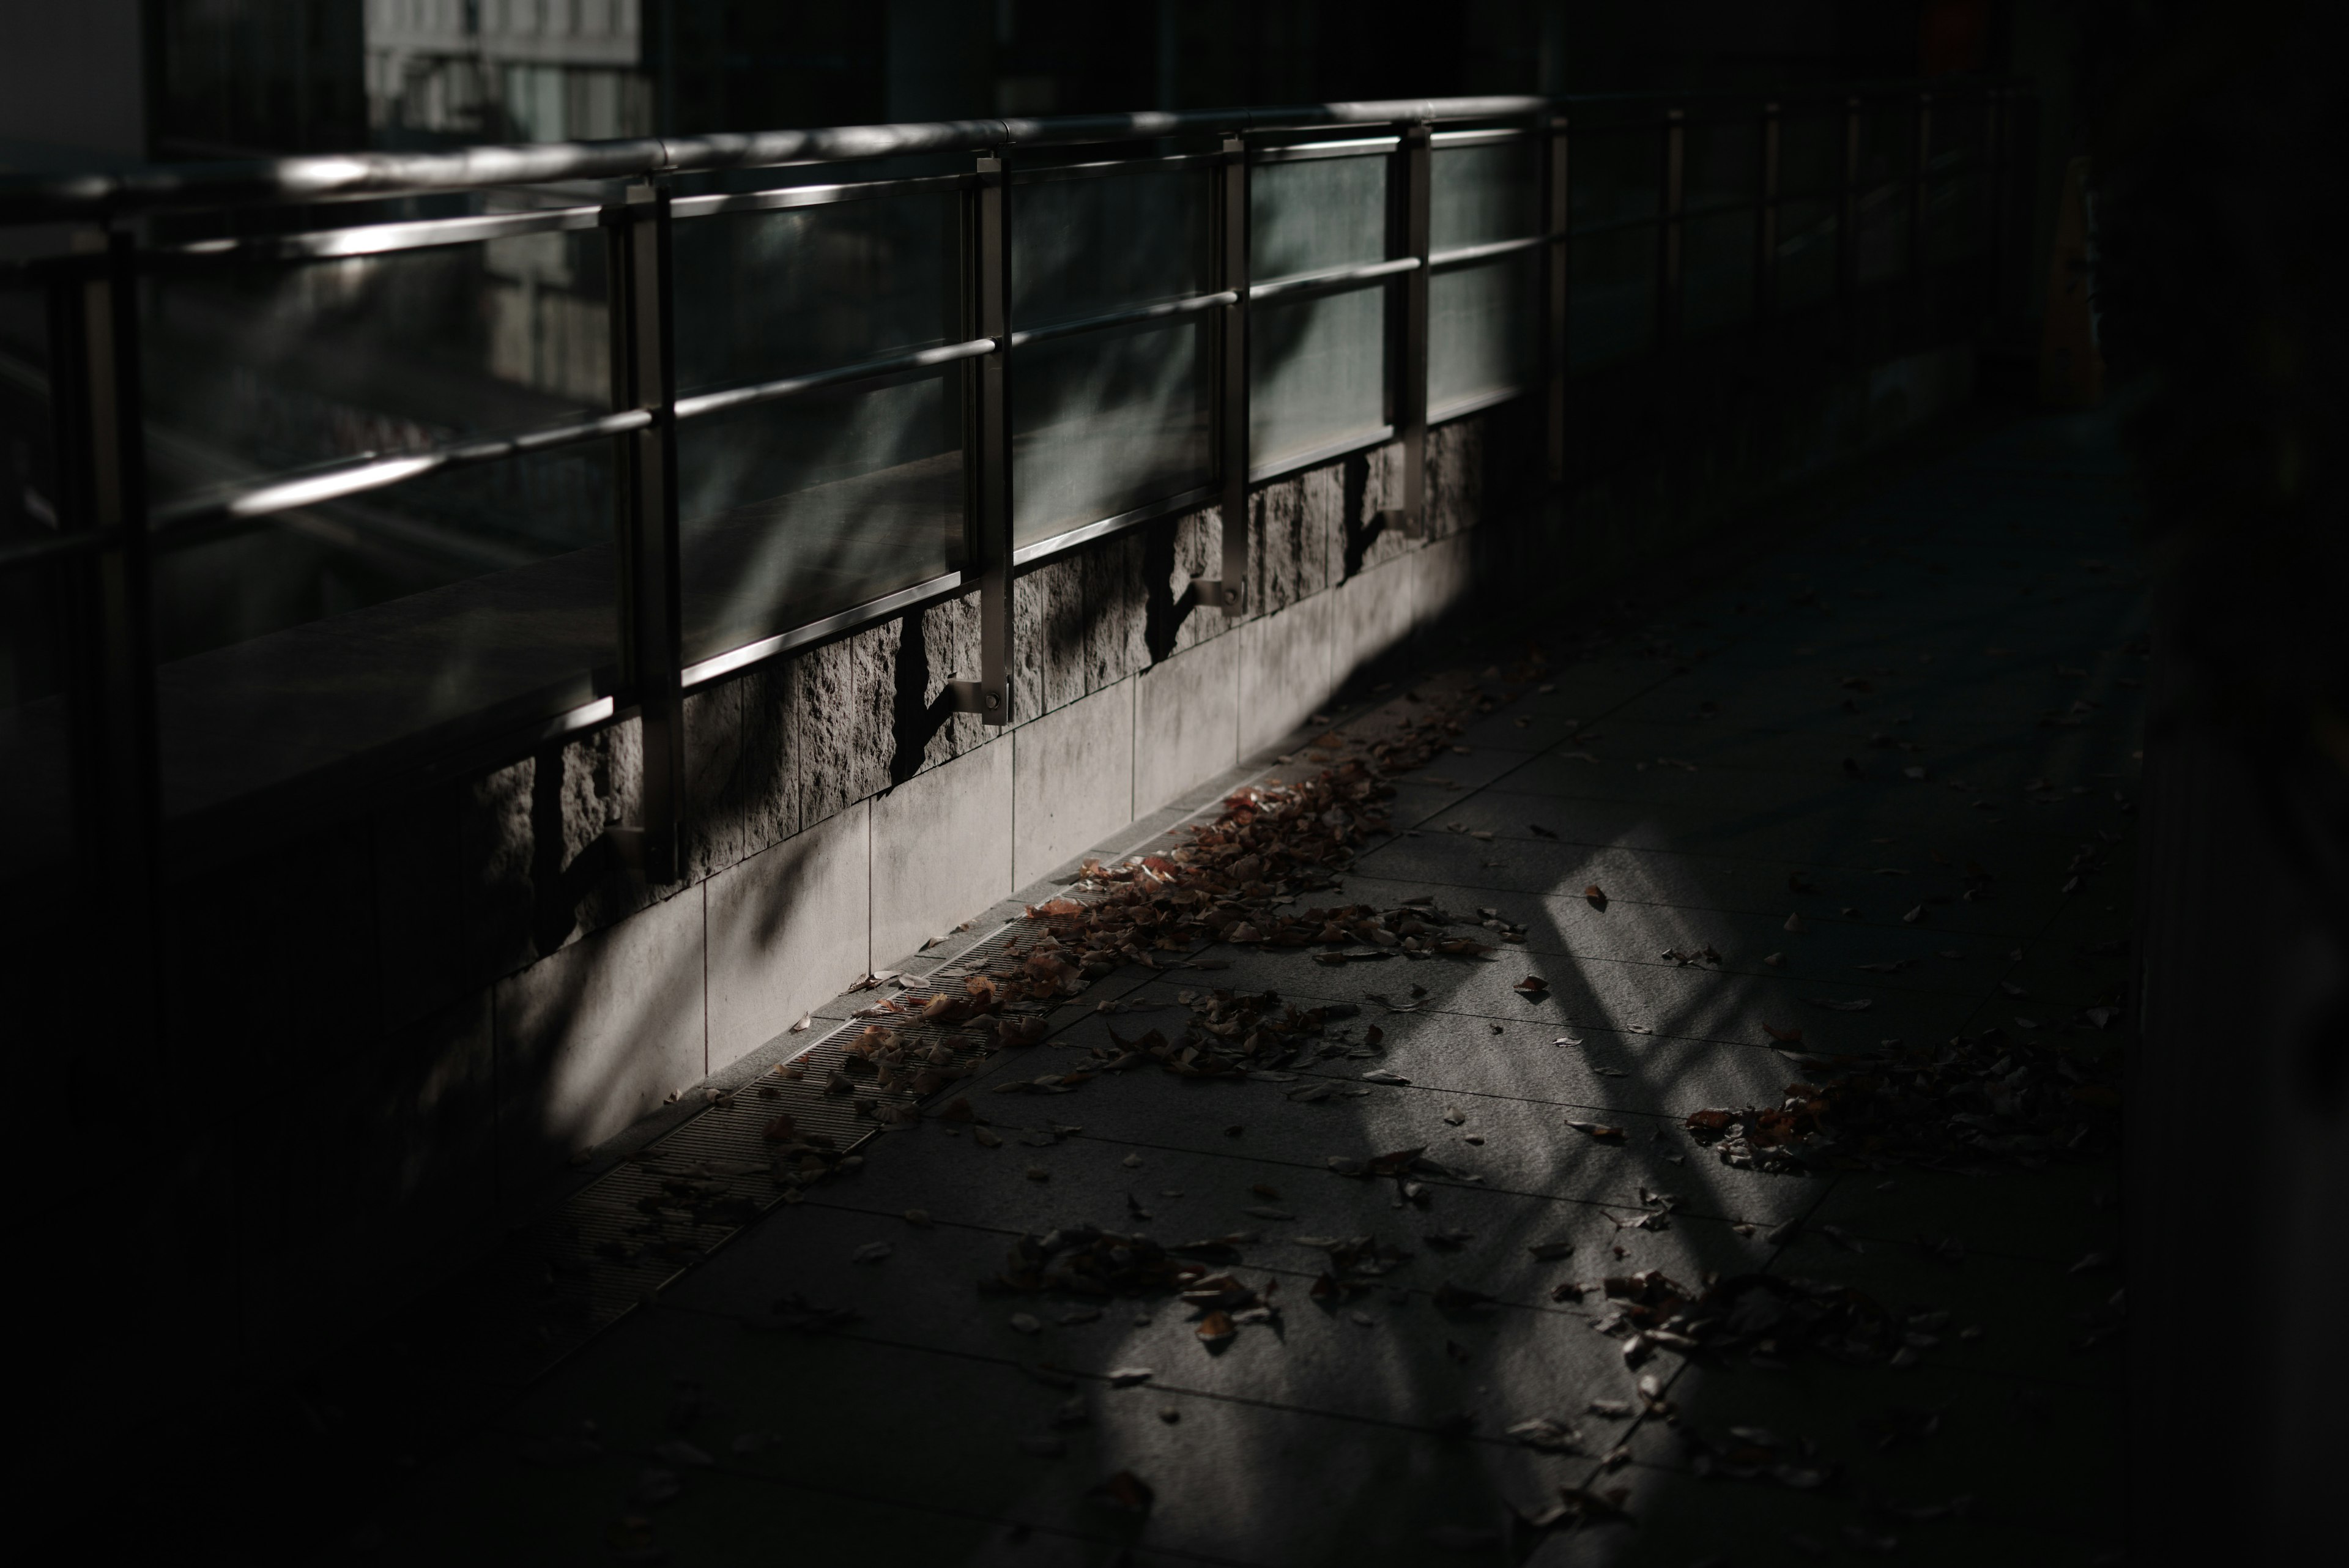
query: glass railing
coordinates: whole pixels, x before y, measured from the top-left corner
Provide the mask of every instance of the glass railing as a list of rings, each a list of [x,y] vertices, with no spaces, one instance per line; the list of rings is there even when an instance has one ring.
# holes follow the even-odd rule
[[[1567,379],[1938,276],[1985,275],[2000,250],[2017,101],[2008,89],[1887,87],[1794,99],[1466,99],[903,127],[150,169],[131,175],[0,182],[0,877],[59,860],[127,812],[181,832],[507,753],[634,712],[645,716],[646,849],[657,875],[675,835],[684,694],[760,660],[949,594],[980,594],[987,647],[953,700],[990,722],[1012,722],[1008,593],[1016,572],[1104,534],[1245,498],[1245,485],[1392,441],[1405,449],[1402,528],[1416,526],[1426,425],[1513,399],[1546,396],[1559,421]],[[1199,601],[1242,614],[1246,541],[1236,529]]]

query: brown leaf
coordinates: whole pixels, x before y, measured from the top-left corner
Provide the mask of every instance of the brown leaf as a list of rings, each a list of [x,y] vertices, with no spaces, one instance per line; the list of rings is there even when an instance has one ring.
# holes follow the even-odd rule
[[[1195,1332],[1199,1339],[1212,1348],[1226,1343],[1236,1336],[1237,1328],[1228,1314],[1219,1309],[1209,1312],[1198,1324]]]
[[[1006,1046],[1022,1046],[1034,1044],[1043,1040],[1049,1032],[1048,1023],[1043,1017],[1033,1015],[1006,1016],[1001,1022],[999,1030],[999,1037]]]
[[[1603,911],[1608,903],[1608,896],[1597,883],[1587,885],[1582,895],[1593,908]]]
[[[1605,1141],[1621,1141],[1626,1134],[1621,1127],[1588,1121],[1569,1119],[1566,1124],[1595,1139]]]
[[[1774,1040],[1783,1044],[1800,1044],[1805,1041],[1802,1028],[1783,1029],[1765,1023],[1764,1029]]]
[[[1104,1505],[1136,1513],[1147,1513],[1154,1502],[1154,1490],[1130,1470],[1122,1469],[1109,1477],[1090,1490],[1087,1497]]]
[[[795,1119],[786,1113],[776,1117],[762,1129],[762,1137],[767,1141],[779,1143],[793,1141],[797,1137],[797,1128]]]
[[[957,1096],[939,1110],[938,1118],[943,1121],[961,1123],[972,1122],[977,1119],[974,1108],[967,1096]]]
[[[1514,989],[1529,996],[1538,997],[1547,994],[1549,983],[1542,977],[1536,975],[1528,975],[1516,984]]]

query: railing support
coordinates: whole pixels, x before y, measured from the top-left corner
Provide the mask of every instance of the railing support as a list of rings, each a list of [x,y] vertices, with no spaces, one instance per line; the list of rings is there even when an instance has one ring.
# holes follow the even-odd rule
[[[1923,333],[1930,297],[1926,281],[1928,201],[1932,126],[1932,95],[1929,90],[1918,94],[1913,125],[1913,151],[1908,231],[1906,237],[1910,306],[1910,334]]]
[[[1838,302],[1849,349],[1854,344],[1857,328],[1857,301],[1859,273],[1859,220],[1862,100],[1856,97],[1846,100],[1838,211],[1837,279]]]
[[[1570,220],[1570,145],[1568,120],[1545,115],[1542,224],[1545,237],[1543,282],[1547,471],[1549,484],[1557,487],[1565,483],[1568,421],[1567,389],[1569,361],[1570,249],[1568,236]]]
[[[1250,455],[1250,391],[1247,298],[1249,285],[1249,171],[1244,137],[1228,133],[1223,140],[1216,176],[1214,218],[1216,264],[1215,289],[1235,293],[1235,301],[1219,308],[1216,419],[1221,527],[1220,577],[1194,579],[1189,587],[1197,603],[1220,607],[1227,617],[1238,617],[1246,610],[1249,550],[1248,477]]]
[[[1774,320],[1778,309],[1779,275],[1781,151],[1782,121],[1779,104],[1771,101],[1764,106],[1761,118],[1755,240],[1754,318],[1758,324]]]
[[[619,289],[614,365],[620,407],[652,413],[651,424],[626,437],[620,584],[622,662],[626,686],[639,710],[642,739],[642,818],[632,835],[624,829],[619,841],[641,856],[640,870],[647,881],[664,884],[680,879],[684,745],[679,674],[681,648],[669,194],[656,184],[642,182],[628,187],[626,204],[616,212]]]
[[[1004,159],[989,153],[977,159],[978,186],[971,195],[965,232],[972,252],[968,259],[974,336],[994,338],[997,348],[969,363],[973,416],[970,421],[971,483],[964,581],[978,589],[980,604],[980,673],[977,679],[952,680],[947,692],[956,711],[975,713],[988,726],[1005,725],[1011,720],[1013,514],[1009,378],[1010,366],[1009,179]]]
[[[1394,394],[1393,424],[1402,448],[1403,470],[1402,505],[1381,510],[1381,521],[1410,539],[1425,534],[1425,458],[1428,398],[1429,278],[1428,261],[1431,252],[1431,189],[1432,127],[1424,120],[1403,127],[1397,166],[1402,178],[1400,195],[1401,254],[1415,258],[1419,265],[1404,275]]]
[[[1659,348],[1679,340],[1682,327],[1684,183],[1686,121],[1684,109],[1674,108],[1665,110],[1661,138],[1656,335]]]

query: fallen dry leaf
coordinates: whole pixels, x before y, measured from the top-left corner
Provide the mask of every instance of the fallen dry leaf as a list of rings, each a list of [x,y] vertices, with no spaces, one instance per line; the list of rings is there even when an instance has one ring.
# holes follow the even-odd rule
[[[1608,903],[1608,896],[1597,883],[1587,885],[1582,896],[1593,908],[1603,911]]]

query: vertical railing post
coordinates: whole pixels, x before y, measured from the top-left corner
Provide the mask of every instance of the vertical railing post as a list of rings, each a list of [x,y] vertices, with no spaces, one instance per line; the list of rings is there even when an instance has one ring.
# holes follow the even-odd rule
[[[1244,137],[1228,133],[1223,140],[1216,169],[1213,217],[1216,288],[1237,296],[1218,311],[1219,335],[1216,358],[1215,422],[1221,524],[1220,576],[1215,580],[1195,579],[1190,589],[1199,603],[1218,605],[1229,618],[1246,611],[1249,550],[1250,390],[1247,296],[1249,287],[1249,168]]]
[[[1906,240],[1912,335],[1926,331],[1925,315],[1930,297],[1926,279],[1929,176],[1931,151],[1932,97],[1930,91],[1920,91],[1916,105],[1913,133],[1914,141]]]
[[[1839,190],[1837,275],[1837,297],[1847,337],[1856,332],[1859,271],[1859,222],[1862,100],[1855,97],[1846,100]]]
[[[1663,117],[1661,158],[1656,333],[1660,348],[1679,339],[1682,310],[1682,221],[1685,151],[1685,112],[1681,108],[1667,109]]]
[[[1986,227],[1983,267],[1985,275],[1982,315],[1993,327],[2003,309],[2006,293],[2004,284],[2009,216],[2006,192],[2011,143],[2014,133],[2013,91],[2001,87],[1988,90],[1984,103],[1984,151],[1979,180]]]
[[[955,710],[978,714],[988,726],[1006,725],[1012,719],[1013,609],[1011,601],[1014,542],[1009,383],[1010,341],[1009,173],[1002,156],[986,153],[978,158],[968,225],[975,335],[994,339],[995,348],[974,361],[975,407],[970,427],[972,480],[965,582],[977,585],[980,604],[980,672],[976,680],[954,680],[947,689]]]
[[[1761,115],[1754,268],[1755,321],[1762,324],[1774,319],[1777,314],[1779,288],[1781,139],[1782,129],[1780,107],[1775,101],[1764,104]]]
[[[1570,250],[1568,236],[1570,221],[1570,144],[1567,119],[1546,114],[1543,214],[1544,262],[1547,472],[1549,484],[1561,485],[1565,482],[1568,417],[1567,391],[1569,358]]]
[[[630,187],[619,215],[621,358],[615,368],[622,389],[621,407],[651,412],[651,425],[626,437],[620,585],[624,678],[641,716],[642,758],[641,871],[648,882],[666,883],[680,879],[684,745],[679,674],[681,645],[669,193],[658,185],[645,182]]]
[[[48,295],[62,526],[99,538],[97,547],[67,569],[69,715],[79,876],[92,896],[88,944],[102,968],[88,992],[97,1026],[87,1059],[147,1063],[155,1048],[161,963],[160,919],[160,796],[136,295],[130,234],[93,232],[77,237],[77,254]]]
[[[1419,265],[1403,275],[1402,332],[1395,396],[1395,430],[1404,451],[1402,506],[1387,509],[1405,536],[1416,538],[1425,534],[1425,459],[1428,400],[1428,362],[1431,224],[1432,126],[1423,120],[1403,127],[1399,162],[1402,174],[1402,249]]]

